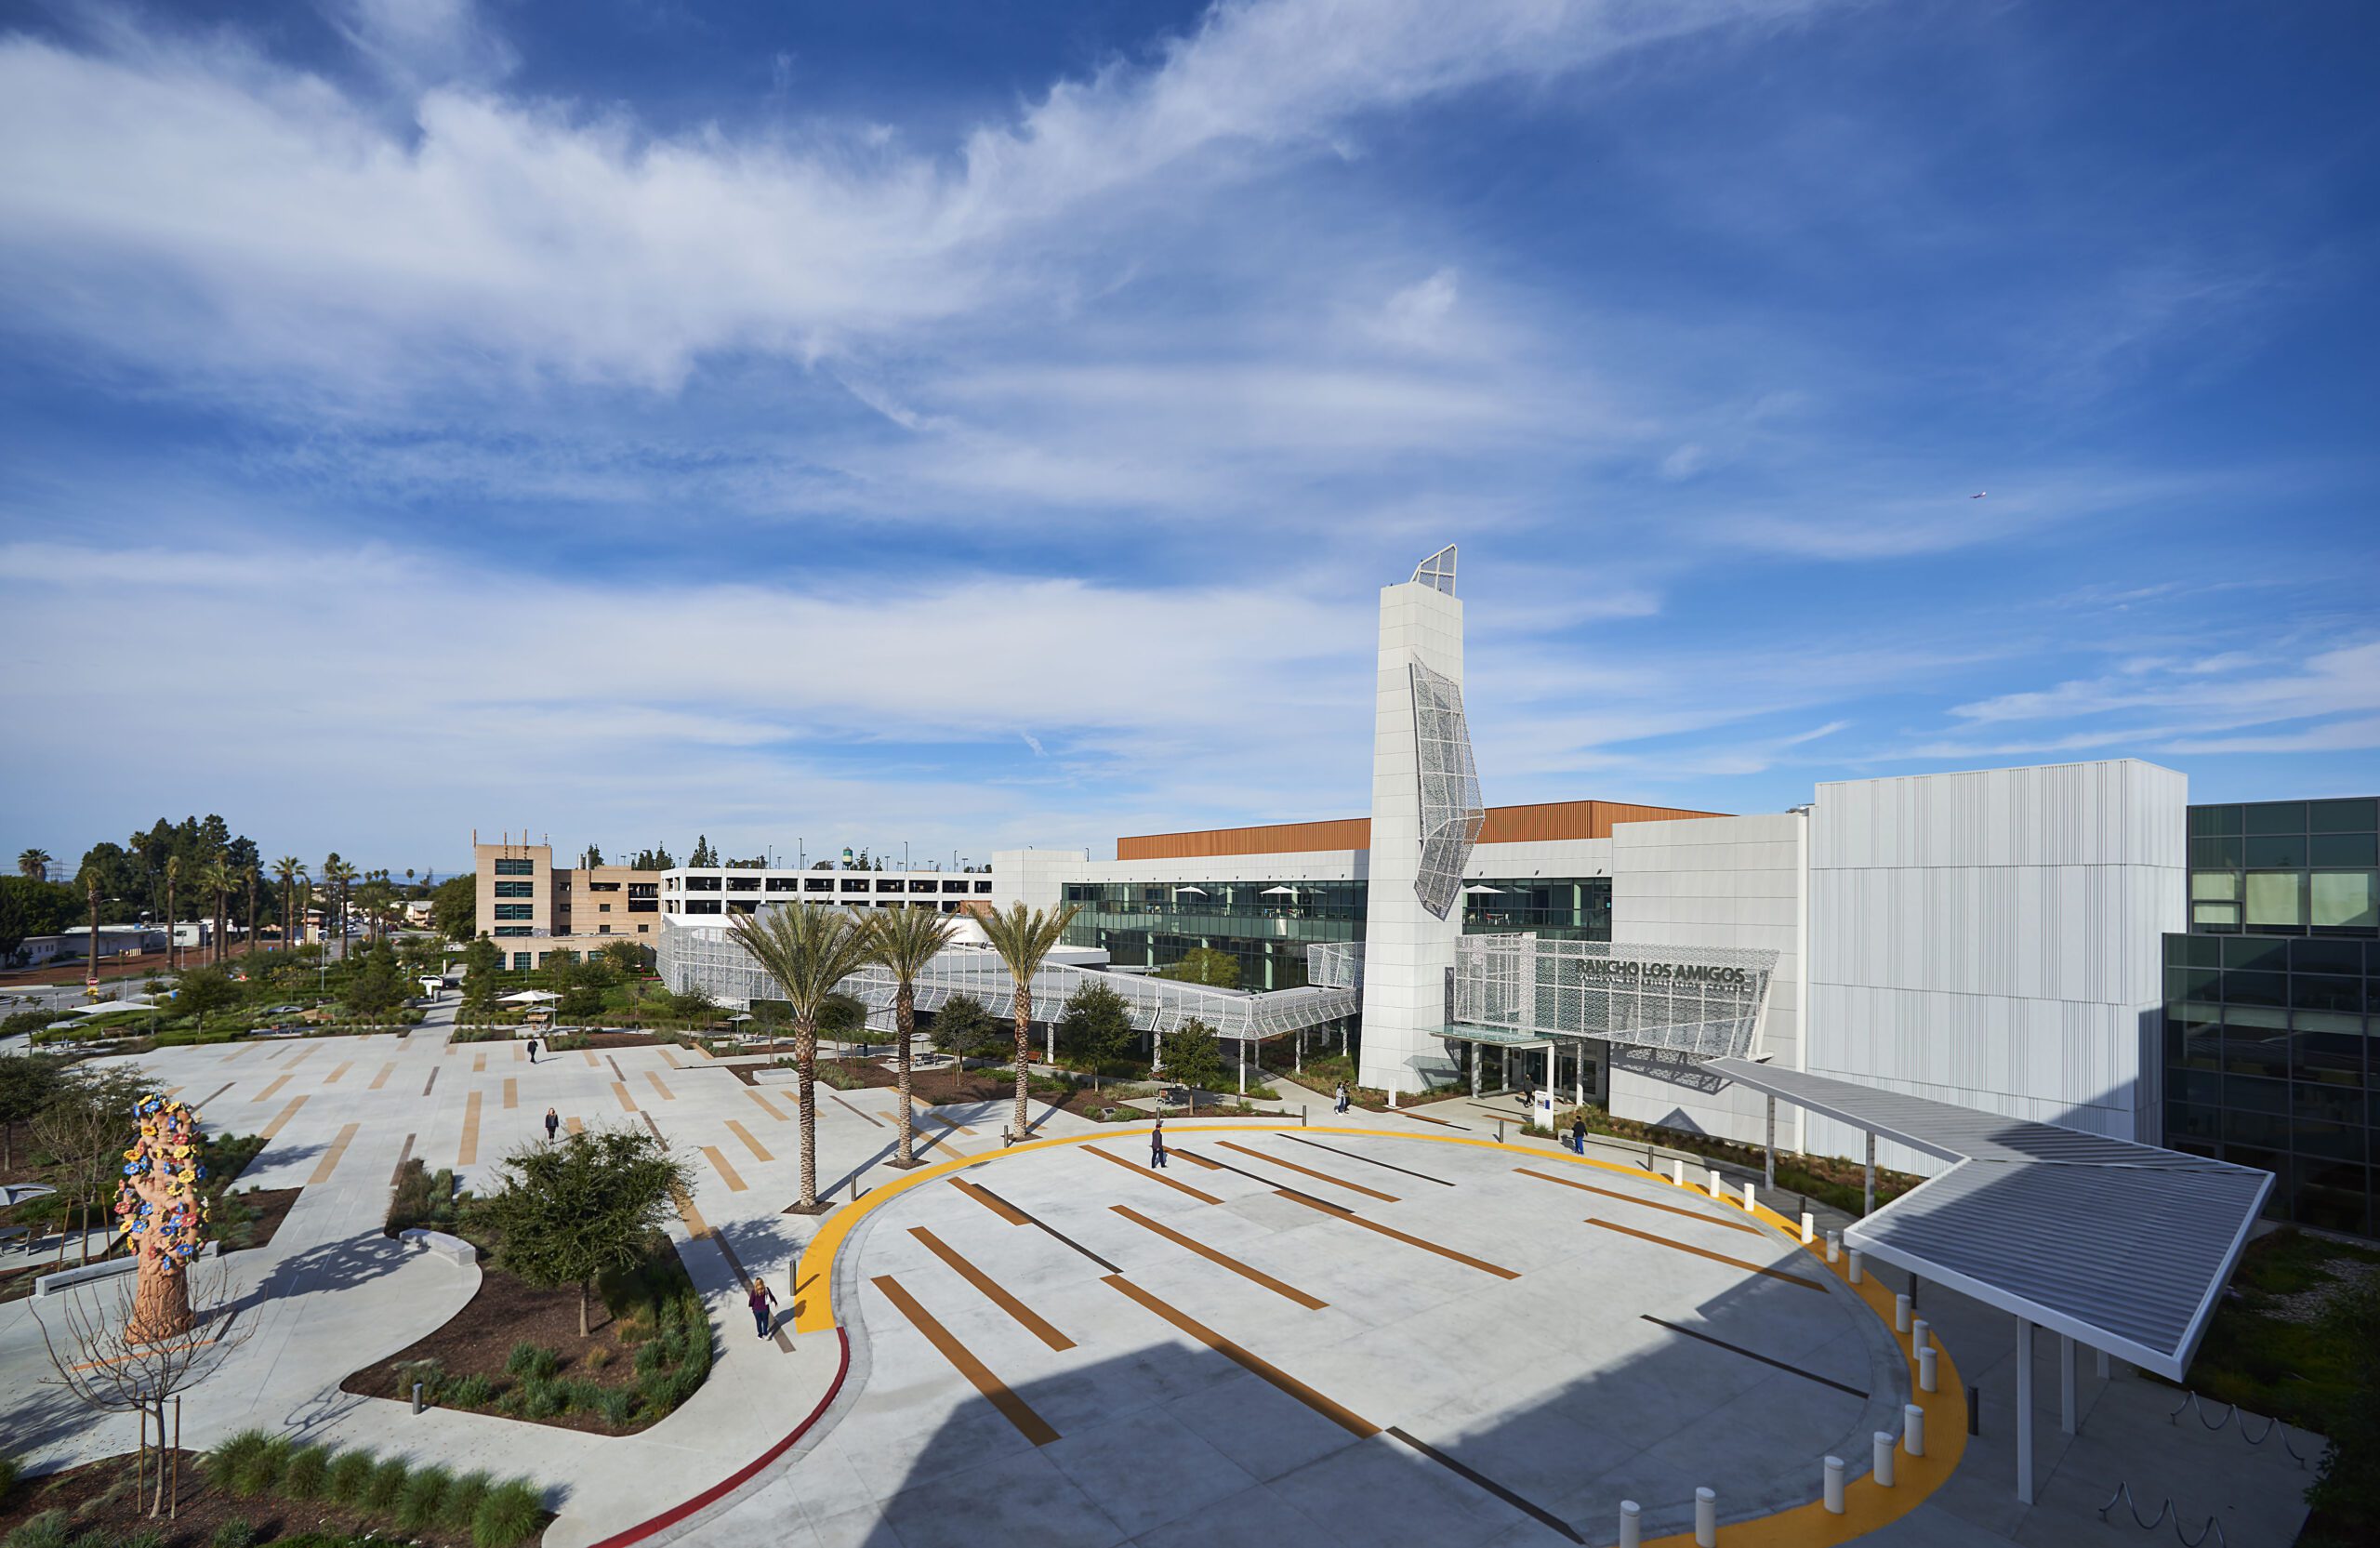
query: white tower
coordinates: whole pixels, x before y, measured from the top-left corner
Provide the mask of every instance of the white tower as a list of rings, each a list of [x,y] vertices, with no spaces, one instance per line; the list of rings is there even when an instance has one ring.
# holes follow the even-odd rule
[[[1359,1084],[1409,1092],[1453,1070],[1442,1041],[1456,941],[1461,933],[1463,870],[1485,819],[1461,703],[1463,645],[1461,603],[1455,596],[1456,549],[1450,546],[1421,562],[1409,581],[1382,590]]]

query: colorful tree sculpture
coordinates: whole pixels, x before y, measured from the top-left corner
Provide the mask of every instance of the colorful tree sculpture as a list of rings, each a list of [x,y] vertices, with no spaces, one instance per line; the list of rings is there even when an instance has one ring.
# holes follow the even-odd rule
[[[154,1093],[139,1103],[139,1139],[126,1151],[115,1210],[119,1228],[138,1252],[137,1285],[128,1334],[135,1342],[170,1339],[191,1330],[193,1319],[185,1269],[205,1246],[210,1207],[199,1189],[207,1173],[199,1158],[198,1113],[186,1105]]]

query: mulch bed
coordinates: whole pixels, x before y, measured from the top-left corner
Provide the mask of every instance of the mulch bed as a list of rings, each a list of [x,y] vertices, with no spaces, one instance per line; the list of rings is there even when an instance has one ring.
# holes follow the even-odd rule
[[[257,1215],[249,1239],[242,1250],[266,1246],[271,1240],[302,1192],[301,1187],[243,1191],[236,1196]]]
[[[435,1530],[420,1534],[393,1531],[385,1518],[363,1515],[323,1501],[297,1502],[270,1498],[235,1499],[208,1486],[196,1450],[179,1451],[176,1518],[150,1520],[133,1488],[136,1462],[133,1454],[122,1454],[21,1482],[0,1501],[0,1536],[46,1510],[62,1509],[70,1514],[70,1533],[98,1532],[105,1539],[119,1539],[151,1531],[159,1533],[166,1548],[204,1548],[218,1529],[233,1520],[248,1523],[259,1542],[309,1531],[357,1536],[375,1531],[392,1541],[413,1540],[436,1548],[469,1548],[469,1535]]]
[[[249,1241],[240,1250],[265,1246],[271,1240],[303,1189],[260,1189],[238,1195],[257,1214]],[[61,1266],[51,1253],[30,1259],[9,1250],[0,1262],[0,1301],[18,1299],[31,1292],[33,1281],[63,1266],[80,1266],[79,1257]]]
[[[494,1382],[500,1396],[514,1383],[504,1369],[514,1344],[525,1342],[560,1351],[562,1375],[606,1388],[635,1386],[635,1346],[619,1339],[620,1324],[607,1310],[599,1295],[588,1305],[589,1337],[581,1340],[578,1330],[578,1297],[575,1290],[539,1290],[492,1264],[483,1264],[481,1289],[458,1314],[430,1335],[384,1360],[348,1375],[340,1383],[341,1390],[363,1396],[410,1400],[409,1387],[401,1393],[399,1366],[415,1361],[436,1358],[450,1375],[484,1374]],[[600,1416],[573,1409],[547,1419],[530,1420],[508,1413],[499,1417],[604,1435],[626,1435],[650,1426],[649,1422],[615,1426]],[[609,1351],[610,1360],[599,1369],[588,1367],[584,1356],[598,1346]]]

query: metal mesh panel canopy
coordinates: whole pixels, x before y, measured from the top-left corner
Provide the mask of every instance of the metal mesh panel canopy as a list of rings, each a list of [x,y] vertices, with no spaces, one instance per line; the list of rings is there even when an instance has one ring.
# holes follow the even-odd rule
[[[1409,583],[1425,584],[1449,597],[1455,594],[1457,546],[1449,545],[1427,558],[1416,567]]]
[[[1465,1028],[1597,1039],[1621,1045],[1670,1051],[1699,1058],[1740,1056],[1751,1048],[1778,954],[1771,950],[1607,943],[1545,938],[1525,933],[1465,935],[1457,942],[1451,1036],[1461,1037]]]
[[[1193,1020],[1203,1021],[1222,1038],[1263,1040],[1353,1016],[1360,1010],[1359,991],[1311,986],[1260,993],[1049,963],[1035,973],[1030,986],[1037,1017],[1053,1020],[1076,989],[1092,982],[1112,989],[1124,999],[1132,1027],[1142,1031],[1171,1032]],[[702,991],[721,1003],[747,1007],[752,1000],[777,998],[779,988],[723,927],[684,925],[667,922],[655,951],[660,974],[674,992]],[[915,983],[916,1009],[933,1012],[959,994],[972,996],[1000,1017],[1012,1007],[1015,981],[997,953],[983,946],[956,946],[936,956]],[[845,978],[838,987],[866,1004],[870,1025],[891,1030],[896,985],[889,971],[872,966]]]
[[[1444,920],[1461,895],[1464,868],[1482,830],[1485,814],[1459,683],[1415,661],[1409,665],[1415,726],[1420,807],[1421,855],[1414,884],[1417,896],[1431,912]]]
[[[1363,941],[1346,942],[1318,942],[1308,945],[1306,956],[1308,980],[1311,985],[1323,987],[1359,990],[1363,986],[1365,946]]]

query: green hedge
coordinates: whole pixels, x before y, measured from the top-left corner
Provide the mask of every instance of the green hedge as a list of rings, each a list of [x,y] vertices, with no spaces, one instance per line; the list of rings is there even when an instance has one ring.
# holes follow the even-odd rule
[[[209,1482],[235,1498],[276,1498],[298,1502],[326,1497],[344,1507],[384,1518],[401,1530],[468,1535],[475,1548],[514,1548],[536,1535],[547,1517],[542,1492],[523,1477],[495,1483],[483,1473],[455,1480],[443,1466],[414,1468],[400,1459],[379,1459],[367,1450],[300,1446],[253,1428],[231,1436],[205,1454],[201,1463]],[[345,1543],[350,1540],[340,1534],[305,1534],[281,1542]]]

